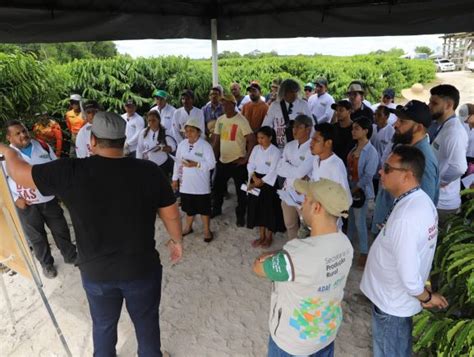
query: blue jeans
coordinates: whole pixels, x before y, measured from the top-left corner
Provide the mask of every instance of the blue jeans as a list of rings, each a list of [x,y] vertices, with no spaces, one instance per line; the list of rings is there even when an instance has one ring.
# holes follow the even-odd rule
[[[273,340],[271,336],[270,336],[269,340],[268,349],[268,357],[299,357],[295,355],[292,355],[279,348],[275,342]],[[334,342],[333,342],[327,346],[323,349],[316,352],[306,357],[333,357],[334,355]]]
[[[372,310],[372,327],[373,349],[374,357],[406,357],[412,355],[412,317],[400,317],[389,315],[373,305]]]
[[[117,326],[120,316],[124,298],[126,307],[134,325],[138,346],[138,356],[143,357],[162,357],[161,350],[159,320],[159,307],[161,295],[161,288],[162,268],[159,264],[154,271],[141,279],[126,281],[92,281],[83,274],[81,274],[83,286],[86,292],[93,324],[94,357],[109,357],[116,356]]]
[[[348,235],[351,241],[354,241],[355,232],[357,229],[357,233],[359,241],[359,250],[361,254],[368,254],[368,240],[367,219],[368,205],[368,201],[366,198],[364,205],[359,208],[350,208],[349,213],[348,231]]]

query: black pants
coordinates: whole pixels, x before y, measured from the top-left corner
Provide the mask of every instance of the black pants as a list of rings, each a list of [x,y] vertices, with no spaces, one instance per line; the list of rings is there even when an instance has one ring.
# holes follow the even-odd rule
[[[236,212],[237,217],[241,218],[245,217],[247,200],[246,193],[240,189],[242,184],[247,182],[248,176],[246,165],[237,165],[233,163],[229,163],[225,164],[218,161],[216,167],[216,174],[214,182],[213,203],[213,212],[221,212],[224,196],[227,191],[227,183],[230,178],[232,178],[234,182],[238,201]]]
[[[76,247],[71,241],[70,232],[62,210],[56,198],[48,202],[27,206],[24,210],[17,209],[24,230],[28,241],[33,248],[34,254],[42,266],[50,265],[54,263],[47,237],[44,225],[46,224],[51,231],[55,242],[65,260],[72,260],[76,254]]]

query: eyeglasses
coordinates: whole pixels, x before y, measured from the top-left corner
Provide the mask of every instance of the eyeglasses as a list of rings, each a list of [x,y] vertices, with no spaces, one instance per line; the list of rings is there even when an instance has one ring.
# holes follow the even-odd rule
[[[393,171],[409,171],[408,169],[404,168],[400,168],[394,167],[388,164],[389,163],[384,163],[383,166],[383,171],[385,174],[389,174]]]

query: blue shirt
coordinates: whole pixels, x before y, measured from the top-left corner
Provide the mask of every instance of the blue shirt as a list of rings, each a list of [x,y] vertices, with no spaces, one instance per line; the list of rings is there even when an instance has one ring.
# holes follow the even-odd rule
[[[439,197],[439,187],[440,183],[438,162],[429,143],[429,137],[427,136],[413,146],[417,148],[424,154],[425,160],[425,168],[420,185],[421,188],[431,199],[436,207]],[[378,224],[382,224],[391,207],[393,204],[394,198],[386,191],[381,187],[376,197],[374,215],[371,229],[372,233],[377,234],[379,231]]]
[[[212,120],[217,120],[220,116],[224,114],[224,112],[222,104],[218,103],[216,107],[214,109],[212,106],[211,102],[208,102],[202,109],[204,116],[205,120],[205,124]]]
[[[25,155],[31,158],[33,146],[31,142],[30,143],[27,147],[23,148],[20,148],[20,151]]]

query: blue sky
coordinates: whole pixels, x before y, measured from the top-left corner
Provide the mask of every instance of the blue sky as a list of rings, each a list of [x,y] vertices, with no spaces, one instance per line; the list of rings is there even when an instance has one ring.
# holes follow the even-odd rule
[[[317,53],[342,56],[366,53],[380,49],[385,50],[395,47],[404,49],[406,53],[412,53],[417,45],[429,46],[437,53],[441,52],[442,41],[438,35],[417,35],[415,36],[393,36],[338,38],[315,38],[269,39],[255,39],[224,41],[218,41],[218,51],[237,51],[244,54],[257,49],[263,52],[277,51],[281,55],[292,55],[303,54],[310,55]],[[211,40],[176,39],[171,40],[133,40],[115,41],[119,52],[123,54],[127,53],[134,57],[153,57],[169,55],[180,55],[192,58],[209,58],[211,54]]]

